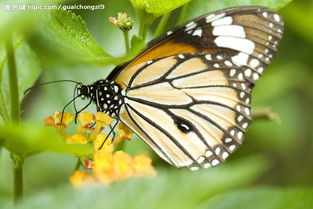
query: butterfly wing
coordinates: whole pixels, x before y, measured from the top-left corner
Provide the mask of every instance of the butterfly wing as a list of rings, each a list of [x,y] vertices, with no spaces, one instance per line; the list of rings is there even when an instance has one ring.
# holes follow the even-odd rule
[[[193,167],[198,166],[207,167],[214,166],[222,162],[242,143],[243,135],[251,120],[250,111],[250,92],[247,82],[240,71],[230,75],[232,66],[228,66],[224,63],[229,58],[225,54],[210,54],[196,53],[194,54],[183,54],[170,56],[154,60],[139,68],[130,80],[122,109],[119,116],[122,121],[150,145],[164,160],[178,167]],[[157,76],[154,72],[159,72]]]
[[[281,16],[276,12],[267,8],[259,7],[237,7],[222,10],[207,14],[194,19],[165,33],[156,39],[152,40],[144,51],[137,56],[128,66],[128,68],[132,67],[138,64],[162,57],[183,53],[190,53],[203,52],[208,53],[225,52],[235,60],[238,65],[250,65],[256,70],[258,74],[262,73],[266,65],[269,63],[276,51],[283,34],[283,22]],[[255,83],[253,78],[250,80]]]
[[[273,56],[281,39],[283,30],[283,23],[281,17],[274,11],[259,7],[240,7],[223,10],[205,15],[188,22],[165,34],[150,43],[146,49],[116,75],[115,81],[126,91],[125,99],[119,115],[120,120],[129,127],[159,154],[164,160],[177,167],[188,167],[194,169],[214,166],[224,161],[242,142],[244,133],[251,121],[250,111],[251,91],[254,85]]]

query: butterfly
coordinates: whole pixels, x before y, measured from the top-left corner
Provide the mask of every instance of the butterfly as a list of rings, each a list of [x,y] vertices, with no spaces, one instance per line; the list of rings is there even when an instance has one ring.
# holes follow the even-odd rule
[[[236,7],[221,10],[206,14],[191,20],[167,32],[148,43],[147,47],[129,63],[115,68],[106,79],[99,80],[90,85],[79,85],[77,95],[89,99],[89,103],[95,103],[98,111],[104,112],[130,128],[142,139],[163,159],[170,164],[177,167],[187,167],[192,170],[203,168],[213,167],[225,161],[243,142],[244,134],[251,123],[251,91],[276,52],[283,33],[283,19],[276,11],[261,7]]]

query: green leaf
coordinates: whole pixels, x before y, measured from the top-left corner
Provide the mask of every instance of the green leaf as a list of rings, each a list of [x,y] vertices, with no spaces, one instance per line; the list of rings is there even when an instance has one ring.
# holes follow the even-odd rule
[[[293,0],[234,0],[230,1],[212,0],[208,1],[198,0],[194,0],[189,3],[187,8],[185,20],[188,20],[204,14],[207,13],[221,9],[232,7],[241,6],[261,6],[268,7],[273,9],[277,9],[282,7],[292,1]]]
[[[127,58],[128,56],[131,60],[133,58],[143,50],[146,46],[146,45],[145,41],[141,38],[135,35],[134,35],[131,40],[131,49],[129,53],[127,53]]]
[[[53,11],[47,14],[48,21],[46,24],[42,24],[40,28],[39,27],[39,32],[44,38],[51,48],[64,55],[67,57],[77,60],[88,62],[95,64],[99,64],[100,59],[102,64],[112,64],[111,61],[115,59],[103,50],[93,38],[89,32],[87,26],[85,22],[81,17],[70,11],[64,10],[59,10],[57,11]]]
[[[65,143],[63,138],[56,132],[56,130],[50,127],[44,127],[43,125],[30,123],[31,122],[24,122],[24,123],[9,125],[0,127],[0,136],[3,140],[3,146],[7,148],[10,151],[18,155],[23,158],[33,154],[44,151],[51,151],[70,154],[80,156],[87,156],[91,154],[93,149],[90,145],[73,144],[69,144]]]
[[[14,38],[15,52],[15,56],[17,71],[18,84],[19,98],[20,103],[24,96],[24,91],[31,86],[32,86],[39,76],[41,72],[41,67],[38,59],[36,55],[32,50],[27,42],[26,43],[21,35],[16,35]],[[1,69],[1,62],[6,64],[6,59],[5,50],[0,50],[0,81],[0,109],[2,117],[6,122],[10,116],[8,114],[10,105],[9,104],[9,83],[8,70],[7,65],[2,65]]]
[[[251,188],[249,189],[229,192],[215,196],[209,199],[199,207],[196,209],[227,209],[242,208],[265,209],[313,209],[313,188],[283,188],[285,189],[277,188]]]
[[[290,29],[295,32],[301,37],[308,41],[312,44],[313,42],[313,31],[312,24],[308,24],[308,22],[312,23],[313,19],[313,2],[311,1],[295,1],[282,10],[282,13],[284,17],[286,24],[289,28]]]
[[[9,11],[11,10],[6,11],[5,8],[6,5],[12,5],[7,1],[1,1],[0,20],[0,40],[6,40],[8,36],[11,36],[14,32],[18,31],[23,33],[24,35],[32,33],[40,21],[45,21],[44,15],[46,14],[47,10],[41,9],[43,10],[37,9],[38,10],[31,9],[27,9],[27,6],[32,6],[36,5],[37,6],[41,5],[42,6],[47,5],[52,6],[50,5],[57,6],[66,0],[51,0],[47,1],[37,0],[27,0],[29,1],[21,0],[16,0],[11,4],[16,5],[25,5],[25,11]]]
[[[103,64],[104,66],[107,62],[108,63],[116,65],[121,65],[132,59],[138,54],[146,47],[146,43],[143,40],[143,39],[135,35],[134,35],[131,40],[131,48],[130,50],[125,56],[117,58],[114,57],[108,58],[99,59],[98,62]]]
[[[16,49],[15,53],[17,65],[18,86],[19,90],[19,98],[20,102],[21,102],[24,96],[24,91],[28,88],[32,86],[38,78],[42,71],[42,69],[40,65],[40,61],[38,59],[36,55],[30,47],[28,43],[24,42],[20,47]]]
[[[136,10],[145,10],[147,13],[152,14],[156,17],[163,15],[185,4],[191,0],[131,0],[132,3]]]
[[[187,208],[194,208],[205,199],[214,195],[222,191],[226,191],[233,188],[241,187],[255,181],[258,177],[264,173],[266,167],[266,161],[260,157],[253,157],[233,163],[229,163],[219,167],[193,172],[180,169],[170,169],[172,170],[159,169],[156,177],[152,178],[136,178],[118,182],[108,185],[93,187],[86,187],[78,190],[74,190],[69,187],[61,187],[55,190],[47,190],[27,197],[22,201],[17,204],[16,208],[21,209],[32,208],[36,208],[43,204],[48,208],[59,209],[63,208],[70,209],[84,208],[103,209],[103,207],[113,209],[121,209],[156,208],[169,209],[178,208],[182,209]],[[5,208],[9,209],[9,202]]]
[[[3,71],[6,59],[6,51],[4,45],[0,43],[0,124],[1,124],[5,121],[9,120],[9,112],[7,103],[4,95],[3,86],[2,79],[3,81]]]

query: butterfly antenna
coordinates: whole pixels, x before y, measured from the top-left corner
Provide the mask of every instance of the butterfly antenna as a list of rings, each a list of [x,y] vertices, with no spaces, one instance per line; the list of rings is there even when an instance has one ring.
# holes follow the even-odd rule
[[[108,134],[105,139],[102,143],[100,147],[97,149],[99,150],[103,147],[106,141],[113,132],[114,134],[114,130],[117,125],[119,121],[117,119],[116,122],[112,128],[110,125],[111,129],[110,132]]]
[[[76,117],[76,116],[78,113],[77,107],[76,106],[76,102],[75,101],[77,100],[74,100],[73,103],[74,108],[75,112],[75,119]],[[74,88],[73,95],[73,99],[75,98],[77,90],[77,88],[79,84],[77,83]],[[76,124],[76,119],[75,121]]]
[[[61,123],[63,121],[63,117],[65,109],[74,101],[79,97],[82,95],[78,95],[74,97],[71,101],[66,104],[62,110]]]
[[[24,95],[26,94],[31,90],[40,86],[41,86],[54,83],[63,82],[69,82],[76,83],[76,85],[83,85],[81,84],[83,83],[72,80],[55,80],[57,81],[53,81],[41,83],[34,85],[33,86],[29,88],[24,91]]]
[[[75,124],[77,122],[77,118],[79,113],[80,113],[88,107],[92,102],[92,98],[90,98],[90,100],[88,104],[80,110],[76,112],[75,119]]]

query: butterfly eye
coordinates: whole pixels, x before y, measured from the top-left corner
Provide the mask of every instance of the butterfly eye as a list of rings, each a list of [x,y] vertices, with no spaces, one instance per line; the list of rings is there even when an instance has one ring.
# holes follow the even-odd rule
[[[182,118],[175,118],[175,123],[178,129],[184,133],[187,133],[192,131],[193,129],[193,127],[191,123]]]

